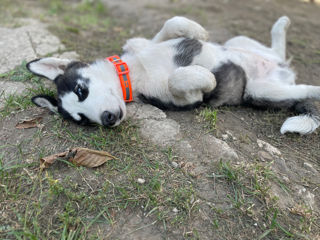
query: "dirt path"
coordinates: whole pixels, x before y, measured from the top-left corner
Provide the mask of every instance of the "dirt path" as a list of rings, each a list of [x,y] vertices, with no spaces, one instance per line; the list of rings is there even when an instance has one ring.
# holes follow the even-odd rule
[[[248,108],[223,107],[216,110],[204,107],[188,112],[162,112],[151,107],[131,106],[132,118],[118,128],[110,130],[99,127],[80,127],[32,106],[28,100],[33,94],[45,91],[53,94],[51,85],[42,85],[44,80],[28,75],[23,67],[18,67],[11,72],[0,75],[1,85],[18,83],[34,89],[22,95],[13,95],[7,98],[1,111],[0,136],[0,238],[19,239],[55,239],[59,238],[78,239],[320,239],[320,156],[318,131],[310,136],[301,136],[294,134],[280,135],[279,129],[289,112],[260,111]],[[184,15],[201,23],[209,32],[212,40],[221,43],[233,36],[241,34],[254,38],[266,44],[270,44],[269,30],[273,22],[282,15],[290,16],[292,23],[288,36],[288,57],[293,57],[292,63],[298,73],[298,82],[319,85],[320,71],[320,6],[290,0],[273,1],[269,0],[192,0],[136,1],[132,0],[83,2],[68,1],[68,5],[59,0],[47,2],[29,0],[25,11],[19,8],[16,1],[4,0],[5,4],[0,16],[3,27],[20,27],[17,19],[21,17],[31,17],[45,22],[53,34],[57,35],[65,46],[64,51],[76,51],[84,62],[121,52],[121,47],[127,38],[135,36],[152,37],[160,28],[165,20],[176,15]],[[111,152],[118,160],[109,162],[101,168],[93,170],[66,165],[63,161],[44,172],[38,171],[38,158],[76,146],[82,146]],[[15,129],[15,124],[22,119],[41,115],[44,119],[40,128],[21,130]],[[157,126],[171,127],[171,139],[151,139],[146,126],[152,129]],[[144,178],[145,184],[138,183],[137,178]]]

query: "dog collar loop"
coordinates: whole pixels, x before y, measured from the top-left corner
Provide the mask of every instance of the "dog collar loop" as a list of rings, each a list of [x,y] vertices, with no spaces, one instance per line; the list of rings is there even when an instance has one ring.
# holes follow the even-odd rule
[[[112,63],[114,65],[120,80],[121,85],[124,99],[125,102],[131,102],[133,99],[132,94],[132,90],[130,78],[129,73],[129,69],[127,64],[121,60],[119,56],[115,55],[113,56],[105,58]]]

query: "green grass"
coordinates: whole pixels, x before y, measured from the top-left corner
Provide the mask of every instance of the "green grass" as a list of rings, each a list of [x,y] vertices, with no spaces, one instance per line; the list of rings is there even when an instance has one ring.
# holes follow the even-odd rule
[[[5,81],[24,82],[29,82],[37,84],[39,84],[41,78],[36,76],[27,70],[26,65],[27,62],[25,61],[24,60],[21,64],[14,69],[8,72],[1,74],[0,75],[0,80]]]
[[[47,81],[46,80],[34,75],[26,69],[26,61],[23,61],[20,66],[18,66],[14,69],[8,72],[4,73],[0,75],[0,81],[5,81],[20,82],[30,84],[30,86],[21,95],[15,94],[11,94],[3,96],[4,100],[4,107],[0,111],[0,118],[3,118],[9,115],[13,112],[26,109],[34,103],[30,102],[32,97],[39,94],[44,94],[54,96],[54,92],[50,89],[44,87],[43,81]],[[0,92],[1,95],[5,93]]]
[[[93,27],[96,29],[106,30],[110,25],[110,20],[108,17],[108,10],[104,4],[99,0],[90,1],[88,0],[82,1],[79,3],[64,4],[63,0],[54,0],[49,2],[49,7],[45,1],[44,4],[48,9],[48,13],[51,15],[56,15],[63,18],[64,22],[69,30],[72,29],[72,32],[76,33],[80,30],[87,30]]]
[[[277,202],[277,198],[273,197],[270,191],[271,184],[279,184],[285,193],[290,190],[276,177],[271,168],[272,163],[266,164],[256,163],[245,165],[231,166],[231,164],[221,161],[219,175],[216,175],[217,178],[224,178],[232,187],[229,196],[234,208],[239,209],[242,213],[255,219],[265,218],[265,228],[262,234],[259,235],[258,239],[264,239],[271,236],[275,237],[281,235],[287,239],[294,239],[304,236],[294,229],[291,224],[293,224],[290,214],[278,208]],[[256,206],[260,206],[260,210],[257,212]],[[307,221],[310,227],[311,222]]]
[[[210,108],[211,107],[206,107],[200,111],[199,116],[208,124],[206,124],[210,131],[215,131],[217,128],[217,118],[218,110]]]
[[[11,237],[25,239],[103,239],[92,230],[99,225],[107,227],[112,225],[120,214],[128,210],[141,209],[154,222],[158,222],[171,228],[187,222],[197,208],[195,201],[196,195],[194,188],[182,171],[172,169],[164,153],[157,153],[163,156],[159,159],[154,156],[155,149],[142,140],[137,133],[137,127],[129,121],[115,129],[107,129],[100,126],[93,126],[89,128],[79,127],[58,118],[51,122],[52,126],[43,132],[37,132],[27,141],[21,145],[22,151],[17,153],[22,162],[25,154],[24,149],[32,146],[34,141],[40,142],[33,150],[34,154],[34,160],[32,164],[15,164],[9,167],[4,167],[7,160],[1,158],[0,171],[1,181],[0,194],[1,202],[5,198],[10,221],[4,226],[0,227],[7,229],[0,233],[0,237]],[[119,159],[109,161],[101,168],[89,170],[85,168],[72,166],[61,161],[57,162],[47,170],[43,172],[37,171],[38,159],[42,156],[57,152],[41,142],[48,141],[48,137],[56,144],[67,142],[69,147],[76,146],[82,146],[109,151]],[[2,146],[3,150],[8,151],[16,146]],[[146,181],[143,185],[137,182],[137,178],[142,178]],[[67,174],[61,176],[61,169]],[[177,213],[172,212],[174,208],[178,209]],[[43,146],[47,146],[43,151]]]
[[[31,98],[36,95],[40,94],[44,94],[54,96],[54,92],[50,89],[44,87],[40,85],[39,85],[35,88],[27,88],[25,92],[22,95],[12,94],[9,95],[4,97],[4,106],[0,111],[0,119],[5,117],[9,115],[14,112],[21,110],[24,110],[33,105]]]

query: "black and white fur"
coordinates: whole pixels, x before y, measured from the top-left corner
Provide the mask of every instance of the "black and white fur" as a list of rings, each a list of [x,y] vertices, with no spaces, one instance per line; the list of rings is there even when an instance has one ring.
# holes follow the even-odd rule
[[[235,105],[248,104],[260,107],[285,108],[291,109],[300,115],[288,118],[281,127],[281,133],[294,132],[305,134],[313,132],[319,125],[319,113],[310,100],[320,98],[320,87],[300,84],[296,86],[295,81],[296,76],[286,60],[286,32],[290,24],[289,17],[281,17],[273,26],[271,32],[272,47],[267,47],[252,39],[242,36],[236,37],[229,40],[223,45],[207,42],[208,34],[200,25],[184,17],[175,17],[168,20],[152,40],[141,38],[134,38],[127,41],[123,48],[124,52],[121,59],[129,65],[134,100],[152,104],[160,108],[172,110],[191,109],[198,106],[203,102],[208,102],[214,107],[225,105]],[[54,81],[57,87],[58,99],[47,96],[35,96],[32,100],[36,105],[49,108],[52,112],[59,112],[63,117],[68,118],[80,123],[94,122],[107,126],[116,126],[126,117],[126,109],[118,76],[112,63],[105,60],[99,60],[89,64],[48,57],[28,62],[27,66],[30,71]]]

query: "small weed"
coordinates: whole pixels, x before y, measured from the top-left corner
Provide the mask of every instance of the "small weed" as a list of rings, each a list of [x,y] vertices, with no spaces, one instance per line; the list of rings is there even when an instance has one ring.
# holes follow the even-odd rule
[[[281,226],[277,220],[278,215],[279,211],[278,209],[272,209],[272,216],[271,221],[270,228],[267,230],[261,235],[260,235],[258,239],[260,240],[264,238],[277,229],[282,231],[286,236],[287,237],[291,238],[294,237],[294,234],[293,234],[282,226],[282,224]],[[269,216],[268,216],[269,218],[271,217]]]
[[[62,0],[52,0],[54,1],[50,1],[49,10],[48,9],[49,14],[52,14],[53,15],[58,13],[64,10],[64,5]]]
[[[213,131],[217,129],[217,116],[218,110],[212,109],[208,107],[206,107],[200,111],[200,117],[208,123],[208,128],[211,130],[209,131]]]

